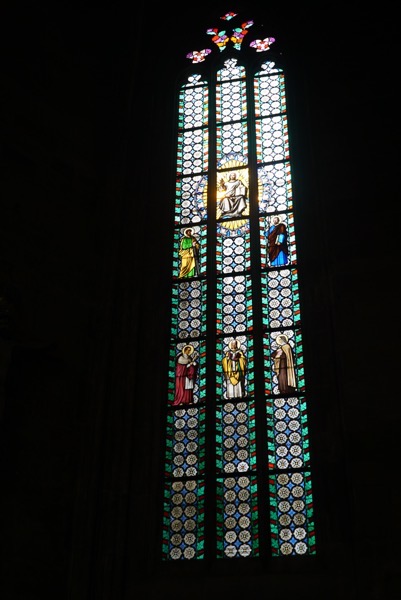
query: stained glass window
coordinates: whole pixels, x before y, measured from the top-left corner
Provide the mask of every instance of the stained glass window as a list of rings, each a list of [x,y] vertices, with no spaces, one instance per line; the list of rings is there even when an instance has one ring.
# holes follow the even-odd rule
[[[166,431],[162,555],[164,560],[200,560],[210,556],[221,559],[259,557],[265,551],[271,556],[296,556],[316,554],[307,409],[307,390],[304,369],[301,308],[296,247],[284,68],[270,50],[275,38],[254,39],[251,34],[253,22],[231,12],[221,17],[221,23],[205,31],[205,48],[188,52],[189,68],[183,73],[178,92],[176,174],[171,295],[171,337],[166,398]]]

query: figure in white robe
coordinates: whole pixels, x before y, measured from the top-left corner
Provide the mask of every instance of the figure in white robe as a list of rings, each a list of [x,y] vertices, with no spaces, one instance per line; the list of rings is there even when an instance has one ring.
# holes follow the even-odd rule
[[[245,379],[247,364],[246,358],[240,347],[238,340],[232,340],[229,344],[229,349],[222,360],[222,364],[226,389],[224,395],[225,399],[245,397]]]
[[[230,172],[228,180],[220,179],[219,191],[223,191],[223,195],[220,200],[219,206],[221,217],[240,217],[246,208],[246,202],[247,188],[240,179],[238,179],[235,171]]]

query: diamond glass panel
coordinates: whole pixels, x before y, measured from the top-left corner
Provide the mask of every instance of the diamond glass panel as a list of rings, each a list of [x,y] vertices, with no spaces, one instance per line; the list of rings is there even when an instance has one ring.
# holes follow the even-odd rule
[[[262,275],[262,304],[264,308],[263,315],[263,323],[267,328],[293,327],[300,321],[300,312],[298,282],[297,270],[283,269],[271,271]]]
[[[311,486],[311,476],[309,472],[303,473],[297,472],[287,474],[271,475],[269,481],[271,504],[270,516],[271,520],[272,549],[273,555],[280,556],[315,554],[315,532],[313,518],[313,504]]]
[[[207,179],[203,176],[195,176],[191,177],[185,177],[176,181],[176,194],[175,217],[175,224],[178,225],[180,224],[185,225],[198,222],[206,218],[207,214]]]
[[[166,466],[166,475],[177,478],[184,477],[194,477],[204,473],[205,463],[205,408],[191,407],[193,408],[180,409],[169,412],[168,416],[167,425]]]
[[[217,406],[216,411],[216,432],[217,470],[226,474],[243,473],[256,468],[255,422],[255,413],[254,400],[247,402],[229,402]]]
[[[206,281],[201,281],[188,279],[174,286],[172,290],[173,299],[172,320],[172,333],[182,339],[186,339],[198,337],[206,331]]]
[[[257,147],[257,156],[258,162],[265,162],[285,160],[289,158],[288,133],[287,117],[284,114],[279,116],[268,117],[256,122],[256,134],[258,142]]]
[[[217,225],[216,260],[216,265],[218,273],[225,273],[240,272],[249,270],[250,266],[250,240],[249,221],[245,220],[242,226],[235,229],[228,228],[222,223]]]
[[[278,114],[286,111],[286,101],[284,83],[284,76],[281,72],[280,74],[274,74],[267,77],[256,77],[254,81],[255,109],[255,113],[256,117],[263,116],[268,116]]]
[[[200,559],[204,557],[204,500],[205,490],[203,481],[187,480],[189,481],[166,481],[164,488],[163,547],[163,557],[168,560],[191,559]]]
[[[262,167],[258,167],[258,180],[264,183],[259,199],[260,211],[271,213],[276,212],[285,211],[292,208],[293,204],[292,193],[291,172],[289,163],[280,162],[273,165],[267,165]]]
[[[181,149],[177,156],[177,173],[181,173],[185,176],[188,176],[192,174],[198,174],[206,170],[208,166],[208,129],[196,129],[194,130],[186,130],[179,132],[178,141]]]
[[[268,437],[268,454],[269,468],[286,469],[298,469],[308,467],[310,459],[309,448],[309,436],[307,422],[306,404],[304,398],[296,397],[290,397],[288,398],[269,398],[266,405],[267,415]]]
[[[231,334],[233,333],[240,334],[253,328],[253,319],[251,285],[251,276],[236,275],[224,277],[218,281],[217,296],[217,333]]]
[[[218,557],[223,558],[258,556],[259,552],[258,527],[257,483],[255,477],[240,476],[217,479],[217,535]]]
[[[246,84],[244,80],[237,81],[229,81],[217,86],[216,91],[216,120],[217,122],[221,121],[226,122],[240,119],[246,116],[247,111],[246,96]]]
[[[240,161],[244,161],[244,157],[246,157],[248,153],[248,147],[247,126],[246,122],[237,122],[235,123],[225,124],[217,127],[216,136],[217,136],[216,143],[217,159],[220,161],[231,159]]]
[[[191,78],[189,78],[189,83],[180,90],[179,99],[178,116],[179,120],[178,123],[179,127],[187,129],[200,127],[208,123],[207,122],[209,111],[208,100],[209,92],[208,87],[198,80],[201,78],[199,76]],[[196,84],[196,87],[190,87],[190,83]]]

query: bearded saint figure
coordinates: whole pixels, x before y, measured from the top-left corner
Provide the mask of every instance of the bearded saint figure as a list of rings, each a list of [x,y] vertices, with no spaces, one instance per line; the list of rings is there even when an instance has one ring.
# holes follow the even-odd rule
[[[291,346],[289,345],[287,336],[283,334],[276,337],[276,341],[279,347],[273,352],[272,357],[274,361],[274,370],[277,376],[278,382],[278,386],[280,393],[287,394],[293,393],[297,387],[293,352]]]

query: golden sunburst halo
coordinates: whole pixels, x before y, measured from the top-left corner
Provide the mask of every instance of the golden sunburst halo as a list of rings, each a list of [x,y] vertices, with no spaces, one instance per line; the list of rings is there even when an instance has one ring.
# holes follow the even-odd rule
[[[230,159],[220,165],[220,167],[224,167],[224,172],[219,171],[217,177],[221,179],[222,177],[225,181],[228,179],[229,173],[233,170],[237,170],[238,178],[245,185],[248,190],[249,188],[249,170],[245,166],[244,162],[236,159]],[[241,219],[243,218],[237,220],[221,221],[220,224],[224,228],[232,231],[238,229],[247,223],[247,219]],[[220,219],[221,215],[219,205],[221,192],[217,188],[216,199],[216,218]],[[207,206],[208,185],[206,184],[202,192],[204,206]],[[258,197],[261,198],[263,185],[260,179],[258,179]],[[249,217],[249,203],[243,214],[244,217]]]

